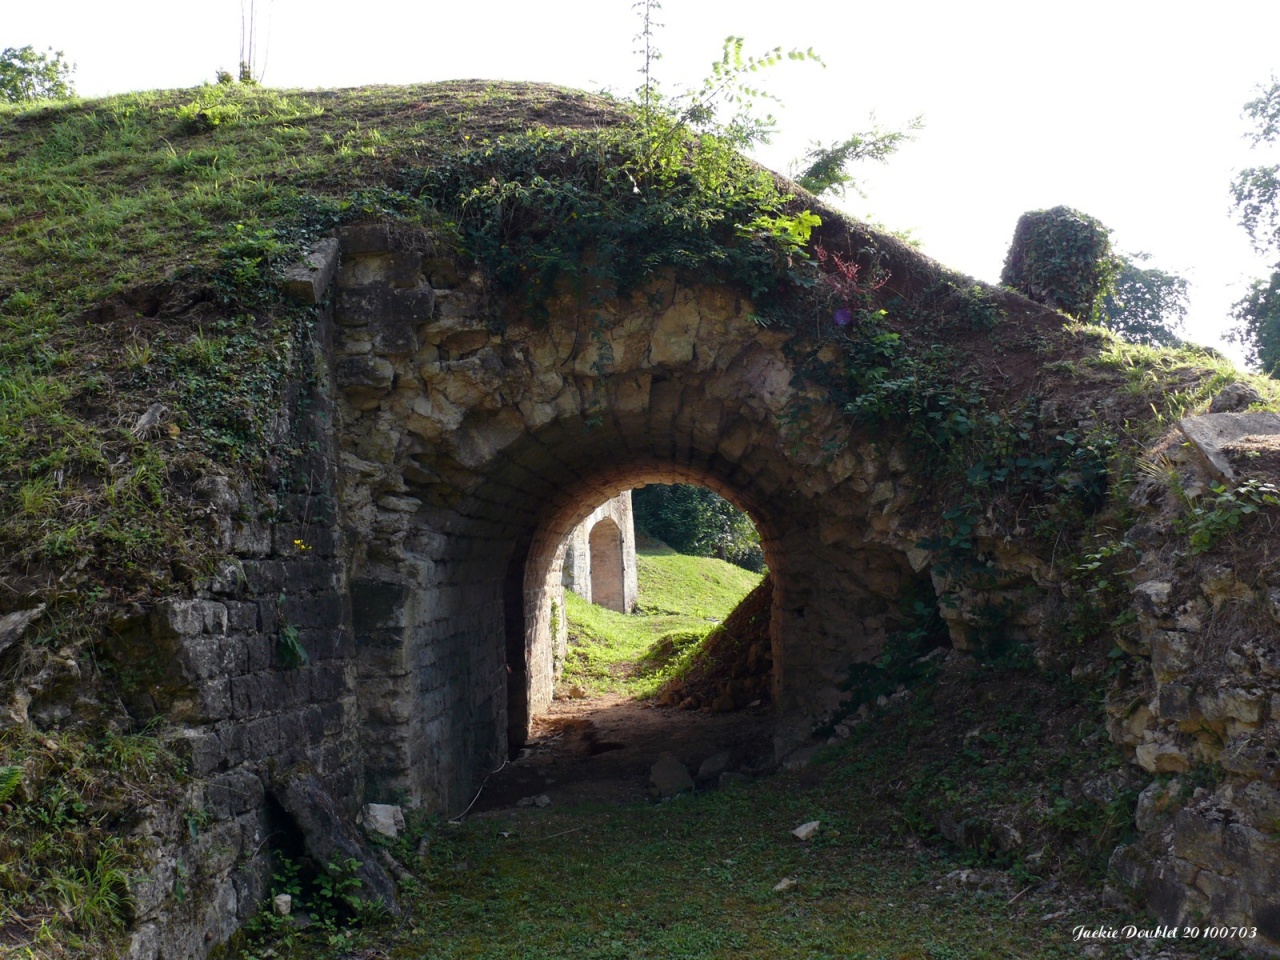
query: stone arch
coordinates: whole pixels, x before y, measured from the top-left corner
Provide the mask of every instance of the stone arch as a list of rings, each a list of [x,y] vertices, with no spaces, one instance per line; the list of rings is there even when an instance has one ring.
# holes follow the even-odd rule
[[[792,585],[786,574],[786,560],[777,543],[771,539],[760,508],[749,496],[728,485],[722,477],[678,463],[650,460],[636,461],[621,453],[616,460],[606,454],[596,464],[571,467],[580,473],[576,482],[563,488],[563,499],[531,507],[535,521],[513,546],[504,590],[507,606],[507,662],[512,668],[508,684],[508,741],[513,749],[525,741],[532,718],[550,704],[554,677],[565,655],[565,635],[556,629],[564,627],[554,611],[563,609],[562,568],[564,535],[575,527],[600,498],[649,483],[689,483],[709,487],[752,516],[761,532],[763,550],[776,584]],[[775,643],[775,657],[779,654],[780,644]]]
[[[591,529],[588,535],[590,574],[593,603],[624,614],[629,612],[625,598],[625,576],[623,546],[623,532],[612,518],[606,517],[598,521]]]
[[[606,589],[607,603],[603,604],[619,612],[630,613],[638,599],[635,532],[630,489],[626,490],[599,505],[569,533],[564,544],[563,585],[588,602],[601,603],[593,590],[593,578],[616,565],[616,591]],[[607,521],[615,531],[617,543],[604,546],[617,556],[610,562],[601,557],[601,564],[594,564],[591,537],[594,528]]]
[[[498,327],[478,279],[436,291],[414,272],[421,258],[383,227],[374,244],[367,232],[348,232],[335,309],[344,510],[356,549],[350,566],[371,791],[406,796],[445,810],[462,806],[475,780],[527,737],[531,716],[550,699],[563,616],[557,611],[565,535],[599,503],[645,482],[701,483],[753,517],[773,576],[773,699],[782,716],[818,714],[836,705],[849,666],[876,657],[897,618],[903,590],[927,576],[928,555],[915,548],[937,519],[918,505],[919,480],[895,436],[869,436],[855,427],[839,401],[805,375],[815,360],[840,362],[823,339],[758,325],[748,300],[732,288],[660,278],[628,298],[560,296],[547,303],[549,317],[536,322],[509,310]]]

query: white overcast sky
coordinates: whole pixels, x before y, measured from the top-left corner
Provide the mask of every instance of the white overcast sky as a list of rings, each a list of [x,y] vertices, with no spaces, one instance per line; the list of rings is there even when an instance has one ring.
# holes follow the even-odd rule
[[[1110,225],[1119,249],[1152,253],[1152,265],[1183,274],[1194,283],[1190,338],[1216,345],[1248,280],[1267,272],[1231,215],[1228,187],[1233,171],[1263,159],[1249,152],[1240,108],[1280,67],[1280,1],[1193,3],[1176,0],[1021,0],[1017,2],[810,0],[803,2],[664,0],[658,73],[668,88],[700,81],[727,34],[746,36],[748,50],[813,46],[828,65],[786,64],[761,77],[782,98],[781,133],[759,158],[782,172],[813,138],[829,141],[866,126],[871,111],[888,127],[922,114],[926,127],[887,167],[865,171],[866,200],[851,196],[846,208],[897,230],[910,230],[929,255],[983,280],[996,281],[1018,215],[1027,210],[1067,203]],[[267,86],[312,88],[476,78],[547,81],[590,90],[630,91],[638,83],[633,38],[638,25],[629,0],[417,0],[257,0]],[[193,86],[212,79],[217,68],[234,70],[239,54],[241,0],[46,0],[42,3],[0,0],[0,46],[55,47],[77,64],[77,88],[84,97],[142,89]]]

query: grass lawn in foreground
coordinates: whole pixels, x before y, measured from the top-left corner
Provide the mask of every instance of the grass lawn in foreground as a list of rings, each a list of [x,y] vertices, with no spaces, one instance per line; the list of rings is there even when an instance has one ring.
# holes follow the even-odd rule
[[[737,789],[699,794],[651,805],[514,810],[497,817],[441,828],[432,841],[422,889],[392,957],[440,960],[595,960],[749,958],[784,960],[1023,958],[1079,957],[1070,935],[1074,924],[1129,921],[1110,916],[1091,894],[1064,910],[1063,897],[1034,889],[1036,881],[993,870],[989,886],[955,874],[967,861],[910,835],[856,765],[822,767],[822,779],[782,775]],[[815,818],[823,824],[808,843],[793,838],[790,830]],[[776,889],[788,877],[795,885]]]

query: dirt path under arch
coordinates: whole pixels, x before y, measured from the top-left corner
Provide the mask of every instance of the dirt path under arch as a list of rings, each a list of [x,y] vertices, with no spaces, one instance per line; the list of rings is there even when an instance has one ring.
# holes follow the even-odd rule
[[[772,759],[772,712],[767,706],[726,713],[707,713],[663,707],[612,694],[593,699],[553,701],[549,712],[535,720],[533,733],[522,755],[488,778],[470,814],[516,806],[521,799],[546,795],[554,805],[585,802],[626,803],[648,798],[650,769],[661,753],[672,752],[695,777],[702,762],[719,753],[728,754],[727,770],[749,772],[765,770]]]

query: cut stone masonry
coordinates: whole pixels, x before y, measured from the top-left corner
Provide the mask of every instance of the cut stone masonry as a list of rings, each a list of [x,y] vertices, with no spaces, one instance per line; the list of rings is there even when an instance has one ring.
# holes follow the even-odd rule
[[[988,563],[982,590],[955,588],[924,544],[939,536],[937,507],[900,437],[857,429],[839,401],[805,375],[818,362],[842,376],[840,352],[822,340],[757,324],[749,300],[728,287],[659,276],[629,296],[556,295],[536,323],[513,303],[492,302],[478,276],[438,257],[425,236],[409,227],[346,227],[289,277],[295,297],[318,306],[313,384],[295,389],[279,421],[281,447],[299,452],[276,479],[271,502],[256,502],[227,478],[205,488],[229,561],[199,595],[120,622],[114,649],[122,667],[147,677],[130,708],[138,718],[162,714],[179,723],[207,822],[195,841],[161,810],[146,828],[167,850],[141,888],[133,960],[202,956],[256,909],[266,890],[265,844],[280,830],[297,833],[323,857],[328,824],[353,823],[364,803],[393,803],[453,815],[466,808],[481,780],[525,741],[534,716],[548,705],[564,647],[563,589],[567,579],[623,610],[634,604],[634,544],[625,492],[647,483],[699,483],[748,512],[759,530],[774,589],[770,629],[779,752],[794,748],[840,700],[849,665],[874,659],[899,621],[903,591],[929,588],[957,599],[943,609],[953,646],[966,651],[978,645],[984,610],[999,600],[1012,638],[1038,644],[1062,601],[1050,545],[982,521],[973,533]],[[1176,775],[1197,759],[1220,763],[1235,779],[1165,822],[1151,796],[1143,822],[1172,824],[1163,850],[1117,854],[1117,873],[1168,918],[1199,910],[1218,918],[1252,918],[1267,932],[1277,845],[1255,824],[1246,856],[1226,825],[1244,796],[1269,798],[1280,775],[1272,747],[1280,703],[1274,688],[1275,623],[1250,653],[1267,682],[1210,689],[1186,682],[1216,611],[1258,601],[1258,588],[1224,574],[1194,595],[1162,568],[1149,567],[1134,594],[1142,625],[1133,654],[1151,659],[1153,689],[1112,705],[1114,737],[1145,771]],[[577,531],[627,573],[612,583],[584,579]],[[1002,341],[1002,364],[1037,371],[1043,336]],[[304,795],[328,813],[317,822],[302,814]],[[174,893],[179,877],[197,895],[178,905]],[[1031,392],[1034,372],[1006,389]],[[392,890],[374,875],[369,889]]]

